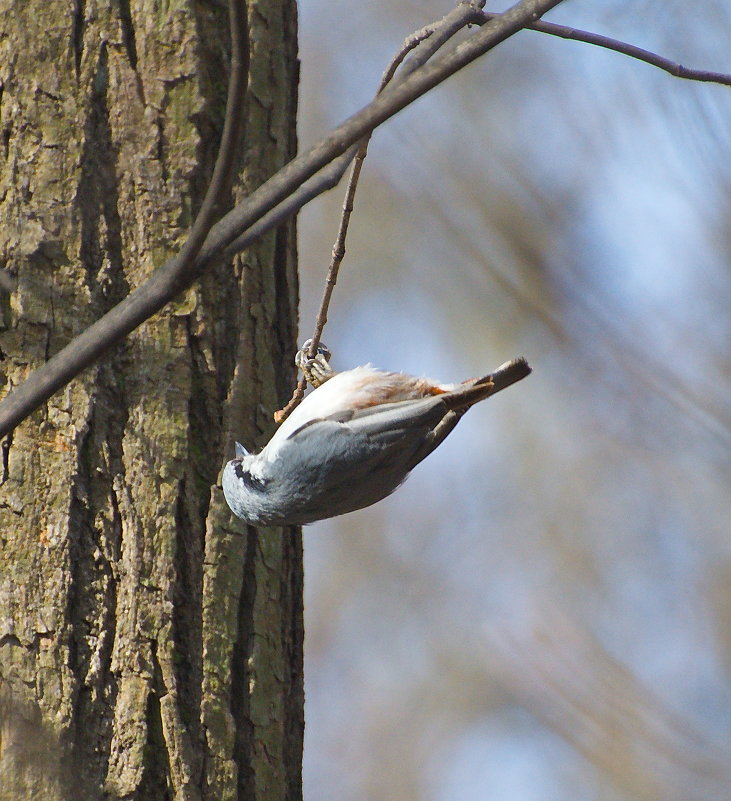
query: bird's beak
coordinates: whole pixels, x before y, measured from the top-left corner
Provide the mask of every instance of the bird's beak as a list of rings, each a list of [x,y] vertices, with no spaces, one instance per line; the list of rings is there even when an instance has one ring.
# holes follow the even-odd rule
[[[248,452],[241,443],[235,441],[235,458],[242,458],[248,455]]]

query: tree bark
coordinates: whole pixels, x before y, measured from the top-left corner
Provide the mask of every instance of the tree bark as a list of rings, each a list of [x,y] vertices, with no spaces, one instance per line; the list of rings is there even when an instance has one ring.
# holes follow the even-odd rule
[[[295,225],[281,226],[233,265],[221,265],[20,425],[2,449],[0,515],[0,799],[299,799],[303,725],[301,533],[297,530],[247,530],[230,516],[217,481],[234,435],[254,447],[271,435],[271,414],[290,396],[297,304]],[[0,286],[0,393],[4,394],[137,285],[182,244],[206,189],[223,124],[229,49],[226,4],[145,0],[46,2],[0,0],[0,252],[8,280]],[[295,0],[248,0],[250,74],[241,167],[231,201],[261,183],[294,155],[297,75]]]

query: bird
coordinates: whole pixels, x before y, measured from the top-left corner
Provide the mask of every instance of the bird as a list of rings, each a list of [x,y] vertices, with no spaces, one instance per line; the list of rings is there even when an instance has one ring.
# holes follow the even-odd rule
[[[526,377],[532,370],[523,357],[505,363],[488,375],[454,384],[445,384],[407,374],[376,369],[369,364],[336,373],[329,365],[330,351],[322,344],[313,358],[308,356],[309,339],[298,353],[295,362],[315,387],[282,423],[259,454],[251,454],[237,441],[234,458],[225,465],[222,477],[223,495],[234,514],[254,527],[303,525],[362,509],[387,497],[403,482],[413,468],[440,445],[470,407]]]

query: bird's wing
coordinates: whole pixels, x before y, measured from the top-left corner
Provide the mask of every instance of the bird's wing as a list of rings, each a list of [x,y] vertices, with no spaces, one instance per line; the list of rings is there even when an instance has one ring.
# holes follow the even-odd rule
[[[263,451],[262,477],[273,492],[286,499],[290,511],[286,519],[291,523],[306,523],[356,510],[377,502],[395,490],[413,468],[443,441],[459,420],[460,412],[450,411],[438,395],[429,398],[379,405],[354,411],[341,412],[309,421],[278,442],[275,449]]]
[[[278,450],[281,454],[286,447],[288,459],[295,455],[293,451],[300,451],[299,458],[320,457],[340,466],[353,480],[361,470],[374,470],[376,465],[385,463],[393,465],[394,471],[401,471],[403,476],[440,444],[457,423],[460,415],[449,410],[439,395],[426,398],[379,405],[353,411],[349,410],[310,421],[291,434]]]

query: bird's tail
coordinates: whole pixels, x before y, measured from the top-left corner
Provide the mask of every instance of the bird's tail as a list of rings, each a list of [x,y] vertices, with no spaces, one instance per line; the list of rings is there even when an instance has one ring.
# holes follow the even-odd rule
[[[505,363],[499,367],[492,373],[481,378],[467,380],[453,390],[445,394],[442,399],[451,410],[464,412],[472,405],[506,388],[528,376],[532,371],[525,358],[521,357]]]

